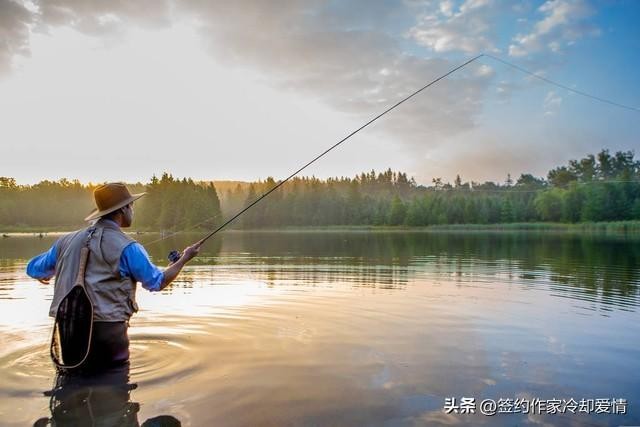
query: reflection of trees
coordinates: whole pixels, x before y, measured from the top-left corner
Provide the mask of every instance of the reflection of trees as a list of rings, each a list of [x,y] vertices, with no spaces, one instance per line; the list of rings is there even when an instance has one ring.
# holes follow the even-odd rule
[[[638,306],[638,294],[640,246],[636,240],[612,237],[550,233],[504,232],[386,232],[373,231],[335,232],[228,232],[210,239],[203,248],[200,256],[192,261],[192,265],[224,267],[227,259],[219,260],[220,256],[229,257],[236,267],[259,275],[261,279],[274,284],[282,277],[301,285],[347,283],[358,286],[401,288],[415,275],[426,274],[460,282],[514,278],[525,286],[538,286],[541,282],[566,295],[618,306]],[[18,237],[0,240],[0,262],[3,269],[10,269],[49,247],[55,239],[47,236],[43,239],[27,237]],[[175,236],[146,246],[154,261],[161,265],[166,263],[166,256],[171,249],[180,249],[203,236],[196,233]],[[158,238],[157,234],[138,236],[143,244]]]
[[[42,239],[29,236],[13,236],[9,238],[0,238],[0,262],[3,267],[14,265],[17,263],[23,263],[34,256],[49,249],[58,237],[46,236]]]
[[[638,261],[640,257],[640,248],[637,242],[632,242],[621,240],[603,240],[584,238],[565,241],[558,245],[559,249],[556,257],[550,264],[554,282],[560,283],[580,290],[579,295],[591,301],[597,301],[607,305],[626,306],[638,306],[638,284],[640,280],[638,269]]]
[[[426,270],[428,274],[472,280],[502,275],[509,279],[518,278],[524,284],[534,284],[551,279],[551,288],[568,293],[568,285],[577,297],[596,298],[604,304],[636,306],[638,297],[640,246],[633,240],[621,238],[550,233],[469,232],[465,233],[445,232],[257,232],[227,233],[222,253],[248,253],[258,258],[251,258],[249,263],[271,265],[311,265],[308,276],[300,275],[301,280],[345,282],[347,278],[360,276],[359,284],[405,284],[412,268]],[[341,265],[330,273],[323,273],[318,267],[325,264],[331,266]],[[279,270],[291,274],[290,266]]]
[[[247,265],[247,272],[259,280],[265,281],[269,287],[281,284],[292,286],[317,287],[339,285],[346,285],[354,287],[362,287],[386,289],[403,289],[410,278],[407,269],[385,266],[369,266],[363,263],[357,265],[339,266],[328,264],[319,264],[317,259],[309,263],[310,259],[306,257],[307,265],[303,262],[296,265],[286,264],[291,262],[291,258],[281,259],[271,257],[267,259],[251,259],[258,262]],[[242,266],[237,272],[242,275]]]

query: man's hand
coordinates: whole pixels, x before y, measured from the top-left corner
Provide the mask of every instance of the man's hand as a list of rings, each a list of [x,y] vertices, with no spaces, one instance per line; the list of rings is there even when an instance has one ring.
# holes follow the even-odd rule
[[[50,279],[48,278],[44,278],[42,279],[36,279],[41,283],[46,285],[50,284]]]
[[[189,261],[198,255],[201,245],[199,242],[187,247],[183,250],[182,256],[185,260],[185,262]]]
[[[199,242],[187,247],[182,251],[182,255],[176,262],[171,264],[164,270],[163,275],[164,276],[163,281],[161,285],[160,290],[164,289],[167,286],[175,279],[185,264],[198,255],[202,242]]]

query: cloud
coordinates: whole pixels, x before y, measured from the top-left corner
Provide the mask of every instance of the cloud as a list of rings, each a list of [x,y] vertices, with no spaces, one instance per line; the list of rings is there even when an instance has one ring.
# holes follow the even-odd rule
[[[561,97],[557,95],[555,91],[549,91],[546,96],[544,101],[545,107],[549,107],[556,106],[560,105],[562,101]]]
[[[439,8],[441,14],[447,17],[451,17],[453,14],[454,3],[450,0],[440,1]]]
[[[558,108],[561,104],[563,99],[554,91],[549,91],[546,95],[544,101],[544,115],[547,116],[553,115]]]
[[[486,51],[496,51],[491,35],[491,17],[495,13],[490,0],[467,0],[455,11],[452,1],[440,2],[437,10],[429,10],[422,16],[417,25],[410,29],[409,34],[416,42],[437,52],[460,51],[471,54]]]
[[[23,5],[11,0],[0,0],[0,75],[9,71],[10,65],[14,56],[18,54],[27,55],[29,52],[29,42],[30,32],[29,28],[33,21],[32,13]]]
[[[115,2],[68,0],[27,1],[7,0],[0,0],[0,76],[8,74],[15,55],[27,56],[30,52],[30,39],[33,32],[48,33],[52,28],[67,27],[73,28],[85,34],[104,37],[121,35],[131,28],[164,28],[171,24],[170,13],[171,9],[169,1],[145,0],[130,2]]]
[[[171,21],[170,14],[171,6],[168,0],[149,0],[114,2],[71,0],[46,0],[38,3],[39,9],[37,14],[41,25],[39,29],[45,31],[50,27],[68,26],[90,35],[106,35],[125,31],[130,26],[149,28],[161,28],[170,25]]]
[[[571,45],[581,38],[588,36],[594,36],[599,34],[600,30],[596,27],[587,23],[587,18],[591,16],[594,12],[584,0],[548,0],[537,9],[544,16],[534,24],[530,32],[525,34],[518,34],[514,36],[508,50],[510,56],[517,57],[522,57],[549,50],[554,53],[560,52],[564,46]]]
[[[341,111],[355,114],[362,118],[371,117],[457,64],[443,58],[424,58],[406,54],[400,45],[401,41],[384,30],[391,24],[385,19],[393,19],[395,13],[382,7],[372,16],[361,16],[356,12],[371,2],[349,3],[350,11],[336,10],[324,2],[315,3],[288,1],[286,7],[276,8],[261,0],[219,4],[192,4],[192,12],[202,24],[200,31],[212,55],[228,63],[260,70],[271,85],[320,100]],[[453,76],[396,111],[381,126],[397,139],[413,146],[446,134],[455,133],[474,125],[474,119],[480,111],[482,95],[489,83],[490,75],[476,76],[462,73]],[[335,15],[346,16],[351,16],[348,23]]]
[[[68,27],[99,40],[127,41],[124,36],[131,29],[163,28],[186,23],[198,33],[198,40],[217,64],[230,69],[248,70],[262,77],[262,82],[284,93],[322,104],[343,113],[358,122],[371,117],[460,63],[447,53],[499,52],[495,23],[506,16],[518,26],[529,30],[507,39],[511,56],[523,56],[545,51],[560,52],[573,42],[596,31],[585,22],[592,12],[583,1],[556,0],[547,2],[538,9],[538,19],[531,17],[517,24],[515,13],[533,10],[528,2],[522,6],[503,8],[503,4],[491,0],[376,2],[358,0],[347,2],[327,2],[319,0],[281,0],[276,3],[259,0],[247,0],[240,2],[210,2],[205,0],[117,2],[70,0],[39,1],[33,9],[11,0],[0,0],[0,72],[8,70],[12,56],[28,53],[30,32],[51,32],[58,27]],[[451,76],[399,108],[371,129],[384,130],[385,140],[403,143],[402,149],[410,150],[410,159],[422,159],[425,153],[455,138],[465,139],[460,146],[470,143],[463,135],[476,127],[488,92],[497,90],[497,98],[502,102],[521,86],[506,81],[490,86],[497,73],[490,67],[478,62]],[[544,106],[547,112],[560,103],[552,98]],[[437,57],[424,55],[425,47]]]
[[[463,14],[469,11],[485,7],[491,3],[491,0],[466,0],[460,7],[460,13]]]
[[[217,62],[233,67],[253,70],[262,75],[265,83],[278,89],[316,100],[362,120],[374,115],[459,64],[448,59],[419,57],[406,53],[402,46],[404,30],[393,28],[400,14],[410,26],[414,22],[414,5],[403,8],[382,1],[373,6],[365,0],[346,3],[315,0],[281,0],[277,5],[259,0],[236,2],[210,2],[202,0],[187,0],[177,3],[167,1],[113,2],[70,0],[52,0],[37,3],[37,9],[30,11],[16,3],[1,0],[3,9],[2,22],[9,48],[2,51],[2,64],[8,64],[8,58],[20,50],[28,49],[29,25],[33,25],[33,31],[46,32],[59,27],[69,27],[98,39],[121,38],[131,28],[166,28],[181,20],[191,22],[199,35],[204,47]],[[428,140],[434,144],[442,137],[473,127],[482,107],[482,100],[493,74],[488,67],[473,64],[468,70],[457,73],[398,109],[375,128],[385,130],[387,135],[413,149]],[[487,8],[488,0],[468,0],[456,9],[451,1],[437,5],[445,14],[452,13],[452,21],[442,27],[443,32],[451,31],[451,42],[443,38],[436,44],[446,50],[461,45],[463,50],[472,51],[491,49],[491,43],[482,35],[490,29],[483,11]],[[464,28],[471,29],[469,36],[457,38]]]
[[[494,75],[494,71],[493,68],[485,64],[483,64],[478,67],[477,66],[476,75],[478,76],[485,77]]]

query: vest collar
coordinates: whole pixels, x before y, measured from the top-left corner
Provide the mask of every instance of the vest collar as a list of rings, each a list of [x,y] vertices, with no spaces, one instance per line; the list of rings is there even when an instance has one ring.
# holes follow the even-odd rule
[[[97,221],[95,225],[96,227],[109,228],[117,230],[120,230],[120,226],[114,221],[104,218],[102,218]]]

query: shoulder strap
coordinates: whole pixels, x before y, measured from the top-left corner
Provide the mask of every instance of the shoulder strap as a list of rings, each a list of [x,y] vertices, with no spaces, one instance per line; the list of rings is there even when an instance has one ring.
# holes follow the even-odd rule
[[[84,245],[81,250],[80,255],[80,261],[78,271],[74,285],[76,286],[80,286],[84,288],[85,284],[85,277],[86,267],[90,251],[89,246],[90,241],[96,229],[95,227],[90,227],[88,230],[88,234]]]

